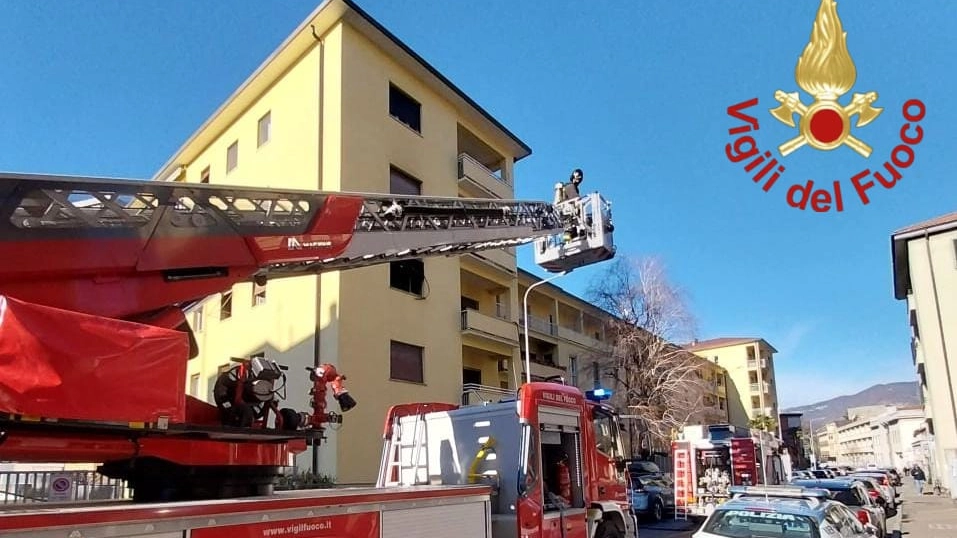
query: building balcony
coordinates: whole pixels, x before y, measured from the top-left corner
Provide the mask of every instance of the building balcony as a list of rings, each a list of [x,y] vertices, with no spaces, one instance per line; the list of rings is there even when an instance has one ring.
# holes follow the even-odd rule
[[[574,329],[558,326],[557,327],[557,336],[570,341],[583,347],[595,349],[606,350],[610,348],[609,344],[596,339]]]
[[[470,335],[478,338],[512,346],[519,345],[518,330],[515,324],[505,319],[488,315],[472,309],[466,309],[461,312],[461,328],[463,335]]]
[[[466,153],[461,153],[458,158],[458,185],[469,197],[484,198],[494,198],[507,199],[512,198],[512,186],[496,176],[477,160]]]
[[[758,359],[748,358],[747,363],[748,369],[755,370],[759,368],[763,369],[767,369],[767,360],[763,358],[762,359]]]
[[[761,415],[768,416],[772,416],[773,408],[771,407],[756,407],[751,409],[751,418]]]
[[[753,394],[766,394],[770,393],[770,386],[768,382],[760,382],[754,383],[753,381],[750,385],[750,392]]]
[[[500,249],[489,249],[467,254],[463,259],[479,263],[485,266],[490,266],[495,269],[506,275],[509,279],[513,279],[516,272],[516,257],[513,249],[498,248]]]
[[[533,315],[529,315],[527,324],[530,332],[534,331],[538,333],[548,335],[554,337],[558,337],[558,326],[546,319],[540,318]],[[521,321],[523,328],[525,324],[524,318]]]

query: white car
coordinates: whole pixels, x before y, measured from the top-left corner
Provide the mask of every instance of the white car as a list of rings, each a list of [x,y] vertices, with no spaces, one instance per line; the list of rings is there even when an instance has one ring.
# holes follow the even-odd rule
[[[872,538],[879,532],[875,526],[862,524],[852,511],[840,502],[828,500],[828,493],[824,490],[783,486],[762,486],[769,489],[775,488],[773,495],[761,496],[752,488],[744,495],[732,499],[715,508],[692,538],[733,538],[750,537],[773,538]]]

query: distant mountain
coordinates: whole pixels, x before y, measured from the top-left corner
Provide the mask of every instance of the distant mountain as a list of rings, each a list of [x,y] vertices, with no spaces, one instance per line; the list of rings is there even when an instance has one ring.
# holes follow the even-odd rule
[[[808,405],[789,408],[781,412],[803,413],[802,422],[807,424],[811,419],[815,420],[815,429],[828,422],[839,420],[844,416],[847,408],[874,405],[888,405],[909,406],[920,405],[919,387],[916,381],[908,381],[874,385],[853,395],[845,395]]]

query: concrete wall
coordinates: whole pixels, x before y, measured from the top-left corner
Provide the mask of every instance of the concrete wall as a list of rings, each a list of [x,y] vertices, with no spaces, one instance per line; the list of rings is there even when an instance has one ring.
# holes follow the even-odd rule
[[[917,367],[923,365],[924,375],[919,377],[925,399],[925,414],[932,420],[934,432],[934,447],[935,475],[945,479],[953,474],[953,465],[957,464],[957,402],[955,356],[957,349],[957,276],[955,260],[955,244],[957,230],[908,241],[908,259],[913,294],[907,299],[911,309],[916,310],[918,352]]]

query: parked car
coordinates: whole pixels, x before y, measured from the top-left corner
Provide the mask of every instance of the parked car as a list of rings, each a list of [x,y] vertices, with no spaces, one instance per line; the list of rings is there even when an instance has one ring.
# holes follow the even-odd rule
[[[891,512],[894,508],[894,504],[889,501],[884,490],[880,487],[877,479],[873,477],[857,475],[849,475],[849,478],[853,478],[863,483],[867,487],[869,495],[881,506],[883,507],[888,514],[888,517],[892,517]]]
[[[645,460],[632,460],[627,463],[629,473],[635,475],[655,475],[660,476],[663,474],[658,465],[651,461]]]
[[[879,532],[875,526],[863,524],[848,507],[839,502],[828,499],[830,492],[808,488],[789,488],[785,486],[765,486],[768,491],[777,488],[773,495],[758,495],[755,488],[747,488],[752,491],[734,498],[716,507],[692,538],[731,538],[754,537],[787,538],[871,538]]]
[[[891,480],[893,486],[898,487],[902,485],[902,480],[900,472],[896,469],[891,467],[892,468],[878,468],[879,471],[886,472],[890,476]]]
[[[875,469],[873,470],[858,470],[849,476],[858,477],[869,477],[875,480],[883,493],[885,498],[891,506],[896,506],[898,494],[895,488],[892,484],[892,478],[888,473]]]
[[[652,521],[658,522],[665,518],[667,513],[674,510],[675,503],[674,486],[672,481],[667,477],[661,474],[657,475],[630,473],[629,501],[631,508],[636,515],[646,517]]]
[[[887,518],[884,508],[880,505],[869,495],[867,487],[859,481],[846,476],[834,479],[818,480],[793,480],[792,484],[804,487],[824,489],[831,493],[831,499],[842,503],[854,512],[858,520],[865,524],[870,524],[876,527],[878,531],[876,536],[881,537],[886,536]]]

